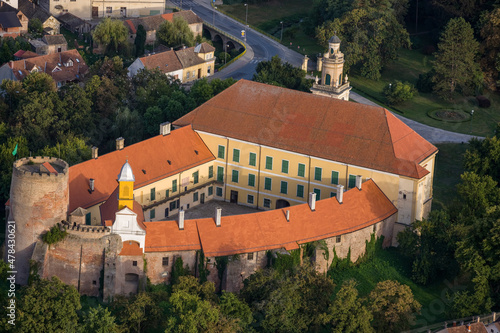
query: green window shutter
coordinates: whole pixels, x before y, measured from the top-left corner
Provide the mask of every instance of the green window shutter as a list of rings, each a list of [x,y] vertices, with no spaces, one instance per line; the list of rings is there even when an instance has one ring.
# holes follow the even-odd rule
[[[155,188],[151,188],[150,193],[150,200],[153,201],[155,200],[155,196],[156,192],[155,193]]]
[[[172,211],[176,209],[176,201],[174,201],[170,203],[170,211]]]
[[[315,167],[315,169],[314,180],[319,181],[323,180],[322,179],[322,169],[318,167]]]
[[[289,165],[289,161],[286,160],[282,160],[282,173],[288,173]]]
[[[170,193],[170,190],[167,189],[166,192],[166,194],[165,194],[168,199]]]
[[[220,145],[218,147],[218,158],[225,159],[225,147]]]
[[[267,190],[271,190],[272,186],[272,179],[267,177],[265,179],[265,184],[264,189]]]
[[[300,163],[298,165],[298,176],[303,177],[305,177],[305,165]]]
[[[209,186],[211,187],[208,187],[208,196],[214,195],[213,194],[213,186]]]
[[[221,187],[217,187],[216,190],[216,195],[220,197],[222,197],[223,193],[223,189]]]
[[[268,156],[266,156],[266,163],[265,168],[269,170],[272,170],[273,158]]]
[[[217,181],[220,182],[224,182],[224,168],[220,166],[218,166],[217,169]]]
[[[238,170],[232,170],[232,182],[237,183],[238,183],[239,174]]]
[[[199,181],[199,172],[197,171],[193,173],[193,180],[194,184],[197,184]]]
[[[256,153],[250,153],[249,158],[249,165],[252,166],[256,166]]]
[[[193,195],[193,202],[197,202],[198,200],[198,192],[194,192]]]
[[[356,176],[354,175],[349,175],[349,180],[348,187],[351,188],[355,187],[356,181]]]
[[[85,224],[87,225],[91,225],[91,214],[90,212],[86,214]]]
[[[338,184],[338,179],[339,173],[336,171],[332,171],[331,182],[333,184]]]
[[[209,172],[208,178],[212,178],[213,177],[213,173],[214,171],[213,166],[209,166],[208,174]]]
[[[150,219],[154,219],[155,217],[155,209],[151,209],[153,210],[150,210]]]
[[[297,184],[297,197],[303,198],[304,196],[304,186],[299,184],[298,186]]]
[[[249,174],[248,179],[248,186],[252,186],[253,188],[255,185],[255,175],[253,174]]]
[[[239,162],[240,160],[240,150],[238,149],[233,149],[233,161],[235,162]]]
[[[286,181],[281,181],[281,184],[280,193],[285,194],[287,194],[287,190],[288,184]]]
[[[316,188],[312,191],[314,191],[315,194],[316,192],[316,200],[320,200],[321,198],[321,191],[320,189],[316,189]]]
[[[172,192],[176,192],[177,190],[177,180],[173,180],[172,183]]]

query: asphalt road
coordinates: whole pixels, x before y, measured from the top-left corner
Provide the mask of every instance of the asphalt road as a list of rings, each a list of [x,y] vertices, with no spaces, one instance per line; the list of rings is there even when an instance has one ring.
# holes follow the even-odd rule
[[[231,65],[227,67],[222,71],[215,74],[214,76],[222,79],[231,77],[235,79],[246,79],[251,80],[258,62],[270,60],[274,55],[278,55],[282,60],[288,62],[296,67],[301,67],[303,59],[303,55],[291,50],[272,39],[252,29],[247,27],[247,38],[246,42],[247,48],[247,54]],[[212,9],[208,0],[182,0],[182,10],[190,9],[205,21],[235,37],[235,39],[242,40],[240,37],[241,31],[245,29],[245,25],[238,22]],[[181,5],[181,0],[169,0],[168,2],[180,7]]]

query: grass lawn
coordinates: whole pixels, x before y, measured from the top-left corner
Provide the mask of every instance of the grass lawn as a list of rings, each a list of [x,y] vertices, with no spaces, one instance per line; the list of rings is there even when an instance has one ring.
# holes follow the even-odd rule
[[[422,286],[415,283],[410,279],[411,273],[410,263],[398,253],[396,248],[390,248],[385,250],[379,249],[376,251],[374,257],[356,266],[337,272],[333,272],[333,279],[336,285],[337,291],[345,280],[354,279],[358,282],[357,288],[361,297],[366,297],[375,286],[379,282],[386,280],[395,280],[410,287],[415,298],[422,306],[421,313],[416,316],[416,322],[414,327],[420,327],[446,320],[445,313],[449,307],[449,303],[441,298],[444,290],[449,290],[445,282],[441,282],[428,286]],[[439,302],[439,309],[435,306]]]
[[[475,98],[471,97],[459,97],[453,102],[445,101],[429,93],[420,93],[410,101],[398,105],[392,109],[400,113],[409,118],[428,125],[451,131],[482,136],[489,136],[493,135],[497,123],[500,122],[500,95],[485,91],[484,94],[490,98],[492,106],[486,109],[478,107]],[[384,103],[385,99],[382,93],[383,89],[387,84],[396,80],[407,81],[415,85],[418,79],[418,75],[431,69],[431,61],[434,59],[430,56],[426,56],[418,50],[412,50],[402,49],[399,53],[399,59],[390,65],[383,71],[381,80],[377,81],[367,79],[355,74],[349,76],[354,89],[359,91],[368,97]],[[438,109],[446,109],[448,108],[461,110],[470,113],[471,109],[475,111],[472,120],[460,123],[445,122],[433,119],[427,116],[427,112]]]
[[[432,209],[441,209],[445,207],[448,207],[456,196],[456,186],[460,181],[460,175],[464,172],[463,161],[464,163],[463,155],[470,145],[466,144],[440,144],[435,146],[437,146],[439,150],[436,159],[435,172],[433,188],[433,198]]]

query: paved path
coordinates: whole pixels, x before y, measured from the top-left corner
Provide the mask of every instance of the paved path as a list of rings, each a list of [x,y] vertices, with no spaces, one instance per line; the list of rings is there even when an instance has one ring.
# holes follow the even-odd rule
[[[444,130],[422,124],[404,117],[398,114],[393,113],[396,117],[402,121],[425,139],[434,144],[445,143],[457,143],[468,142],[472,138],[476,137],[477,138],[484,139],[481,137],[473,136]],[[356,102],[376,106],[381,106],[376,103],[356,93],[351,91],[350,94],[350,99]]]

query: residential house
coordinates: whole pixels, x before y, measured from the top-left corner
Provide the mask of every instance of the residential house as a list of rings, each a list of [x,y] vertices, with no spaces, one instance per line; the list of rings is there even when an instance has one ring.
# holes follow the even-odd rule
[[[35,19],[39,19],[42,23],[44,34],[60,34],[60,23],[49,11],[29,0],[18,0],[19,10],[23,12],[28,18],[30,20]],[[40,0],[40,4],[42,3]]]
[[[57,18],[66,29],[76,34],[81,38],[86,33],[90,33],[92,27],[91,23],[88,22],[68,12],[61,15],[57,17]]]
[[[214,54],[215,48],[205,42],[196,46],[175,51],[173,50],[150,55],[141,58],[137,58],[128,68],[130,77],[135,76],[139,70],[144,68],[149,69],[158,69],[165,74],[179,80],[184,83],[213,75],[215,61]]]
[[[176,17],[180,17],[187,21],[190,29],[193,33],[195,37],[202,35],[203,20],[190,10],[171,13],[126,20],[124,23],[129,31],[129,42],[134,43],[139,25],[142,25],[146,31],[146,44],[153,44],[156,40],[156,32],[161,24],[165,21],[172,21]]]
[[[17,8],[18,4],[17,5],[17,0],[13,0],[9,1],[1,1],[0,4],[0,12],[14,12],[17,16],[21,24],[20,34],[21,32],[21,34],[29,32],[28,31],[28,19],[24,13]]]
[[[30,58],[37,57],[40,55],[36,53],[31,51],[20,50],[15,53],[14,54],[14,59],[17,60],[26,59]]]
[[[57,35],[44,35],[42,39],[37,39],[29,41],[34,51],[39,55],[44,55],[54,53],[64,52],[67,51],[67,43],[65,37],[61,34]]]
[[[0,82],[6,79],[21,81],[32,72],[44,72],[51,76],[55,81],[58,88],[69,82],[77,82],[82,80],[84,76],[88,71],[88,67],[77,50],[63,51],[65,52],[56,53],[20,60],[9,62],[0,67]]]
[[[6,37],[10,37],[14,38],[20,35],[21,31],[22,25],[17,15],[13,12],[0,12],[0,37],[4,38]]]

